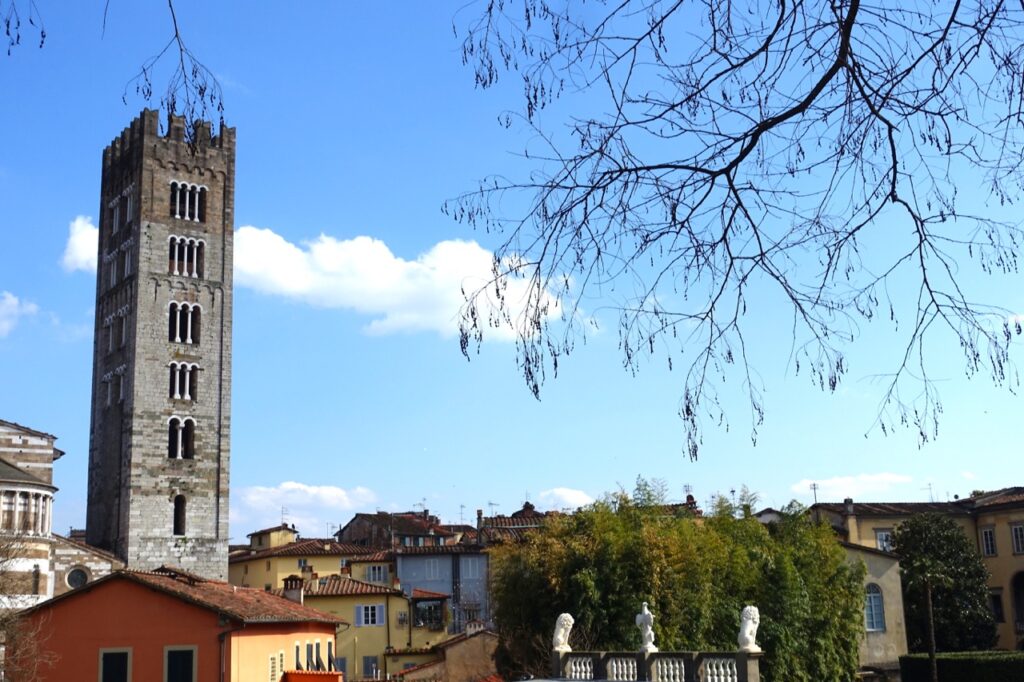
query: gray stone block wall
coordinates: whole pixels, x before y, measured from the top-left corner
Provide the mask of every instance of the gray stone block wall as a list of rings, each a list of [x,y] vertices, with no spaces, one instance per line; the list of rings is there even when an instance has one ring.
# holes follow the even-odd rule
[[[146,111],[104,152],[98,269],[87,536],[89,543],[117,554],[130,568],[149,569],[171,564],[217,580],[227,578],[231,363],[234,154],[234,129],[224,128],[218,138],[211,138],[208,129],[198,130],[194,144],[185,141],[182,119],[171,116],[166,136],[160,134],[156,112]],[[205,242],[203,276],[174,275],[169,268],[170,236],[201,239]],[[207,187],[204,222],[173,218],[170,209],[172,180],[193,183]],[[201,305],[198,344],[168,341],[169,307],[174,301]],[[180,400],[169,396],[170,362],[197,363],[200,368],[196,401]],[[195,420],[194,459],[168,458],[168,421],[173,417]],[[128,225],[115,230],[109,202],[127,190],[132,196],[132,211]],[[113,275],[105,264],[111,253],[131,250],[132,272]],[[185,533],[173,534],[174,498],[180,494],[186,498]],[[123,347],[119,336],[110,350],[109,316],[124,316],[128,326]],[[112,404],[107,405],[105,379],[115,373]],[[118,401],[118,371],[125,374],[125,395]]]

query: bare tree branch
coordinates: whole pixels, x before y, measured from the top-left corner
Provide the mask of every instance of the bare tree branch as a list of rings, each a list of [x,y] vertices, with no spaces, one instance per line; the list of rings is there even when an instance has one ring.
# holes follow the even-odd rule
[[[793,365],[824,391],[834,391],[849,370],[844,350],[859,338],[862,323],[884,316],[905,334],[906,346],[888,377],[877,425],[886,434],[899,423],[915,429],[921,443],[936,436],[942,405],[929,371],[928,339],[951,338],[960,343],[968,376],[985,371],[996,385],[1020,385],[1008,351],[1018,329],[1005,309],[974,300],[964,285],[968,262],[985,272],[1016,273],[1021,227],[960,207],[961,177],[983,178],[994,202],[1010,203],[1020,194],[1024,98],[1024,10],[996,0],[867,4],[867,0],[703,0],[695,4],[661,0],[573,3],[562,0],[491,0],[462,32],[464,62],[473,68],[478,87],[492,87],[506,71],[523,78],[523,119],[546,145],[528,182],[491,178],[444,209],[468,225],[505,234],[487,292],[503,292],[510,277],[530,282],[530,300],[510,302],[468,291],[462,326],[463,351],[480,342],[488,325],[512,325],[518,332],[519,366],[533,394],[593,321],[580,313],[584,302],[615,292],[621,348],[627,369],[658,352],[687,361],[680,406],[689,457],[697,457],[705,425],[729,423],[718,392],[735,364],[750,406],[752,440],[764,418],[763,387],[750,365],[744,325],[750,295],[784,301],[792,313]],[[566,132],[542,128],[538,114],[556,100],[585,99],[585,115],[570,120]],[[524,194],[531,202],[523,215],[505,215],[502,200]],[[594,96],[602,94],[608,113],[594,116]]]

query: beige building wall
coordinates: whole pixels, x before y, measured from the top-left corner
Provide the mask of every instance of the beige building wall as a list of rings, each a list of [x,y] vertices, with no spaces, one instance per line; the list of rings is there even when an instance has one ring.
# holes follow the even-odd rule
[[[898,669],[900,657],[908,652],[903,605],[901,580],[898,560],[892,556],[887,556],[875,551],[865,550],[849,545],[844,545],[848,558],[852,561],[864,563],[866,570],[864,581],[866,591],[868,586],[874,584],[880,588],[883,599],[884,630],[866,630],[859,647],[859,660],[862,667],[878,667],[886,669]]]
[[[298,647],[299,659],[303,669],[307,669],[307,645],[313,645],[314,655],[318,648],[322,661],[327,664],[329,643],[332,653],[334,648],[334,636],[333,627],[329,625],[297,624],[261,627],[244,630],[232,635],[230,648],[231,668],[229,679],[244,682],[252,680],[278,680],[285,670],[296,670],[296,647]]]
[[[1012,532],[1013,526],[1024,526],[1024,507],[1016,509],[1007,509],[990,512],[983,512],[978,515],[976,537],[983,561],[990,574],[989,584],[992,598],[1000,601],[1003,615],[1002,622],[997,622],[997,628],[1000,648],[1015,649],[1020,641],[1024,641],[1024,613],[1016,613],[1015,602],[1019,601],[1024,608],[1024,553],[1014,551]],[[995,538],[995,555],[986,556],[982,546],[982,532],[990,528]],[[1014,589],[1014,576],[1023,576],[1017,579],[1017,590]],[[1016,631],[1019,626],[1021,632]],[[1021,622],[1017,623],[1019,617]]]

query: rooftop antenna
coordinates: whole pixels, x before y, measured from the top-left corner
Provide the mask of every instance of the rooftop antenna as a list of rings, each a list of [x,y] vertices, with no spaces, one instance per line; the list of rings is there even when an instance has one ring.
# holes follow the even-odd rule
[[[730,491],[730,495],[732,503],[735,503],[735,495],[736,491],[735,488],[731,488]]]
[[[688,484],[684,484],[683,489],[685,494],[689,495],[692,494],[693,489],[692,485]]]
[[[934,502],[933,489],[933,484],[929,482],[925,487],[921,488],[922,490],[927,489],[929,493],[929,502]]]
[[[813,494],[814,498],[814,504],[818,504],[817,492],[820,486],[817,482],[812,482],[809,487]]]
[[[426,499],[421,497],[421,501],[414,503],[413,508],[419,508],[421,512],[426,510]]]
[[[493,517],[495,514],[495,508],[499,506],[498,504],[488,500],[487,504],[490,510],[490,515]]]
[[[464,522],[464,513],[465,507],[464,503],[459,505],[460,513],[459,520],[461,526]]]
[[[281,524],[284,525],[287,523],[288,508],[282,505],[281,510]]]

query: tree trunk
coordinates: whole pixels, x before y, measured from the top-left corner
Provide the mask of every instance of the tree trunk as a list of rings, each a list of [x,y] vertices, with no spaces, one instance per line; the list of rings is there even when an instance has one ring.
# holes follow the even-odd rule
[[[932,598],[931,581],[926,579],[925,586],[928,630],[929,638],[928,644],[931,679],[932,682],[938,682],[935,633],[932,603]]]

